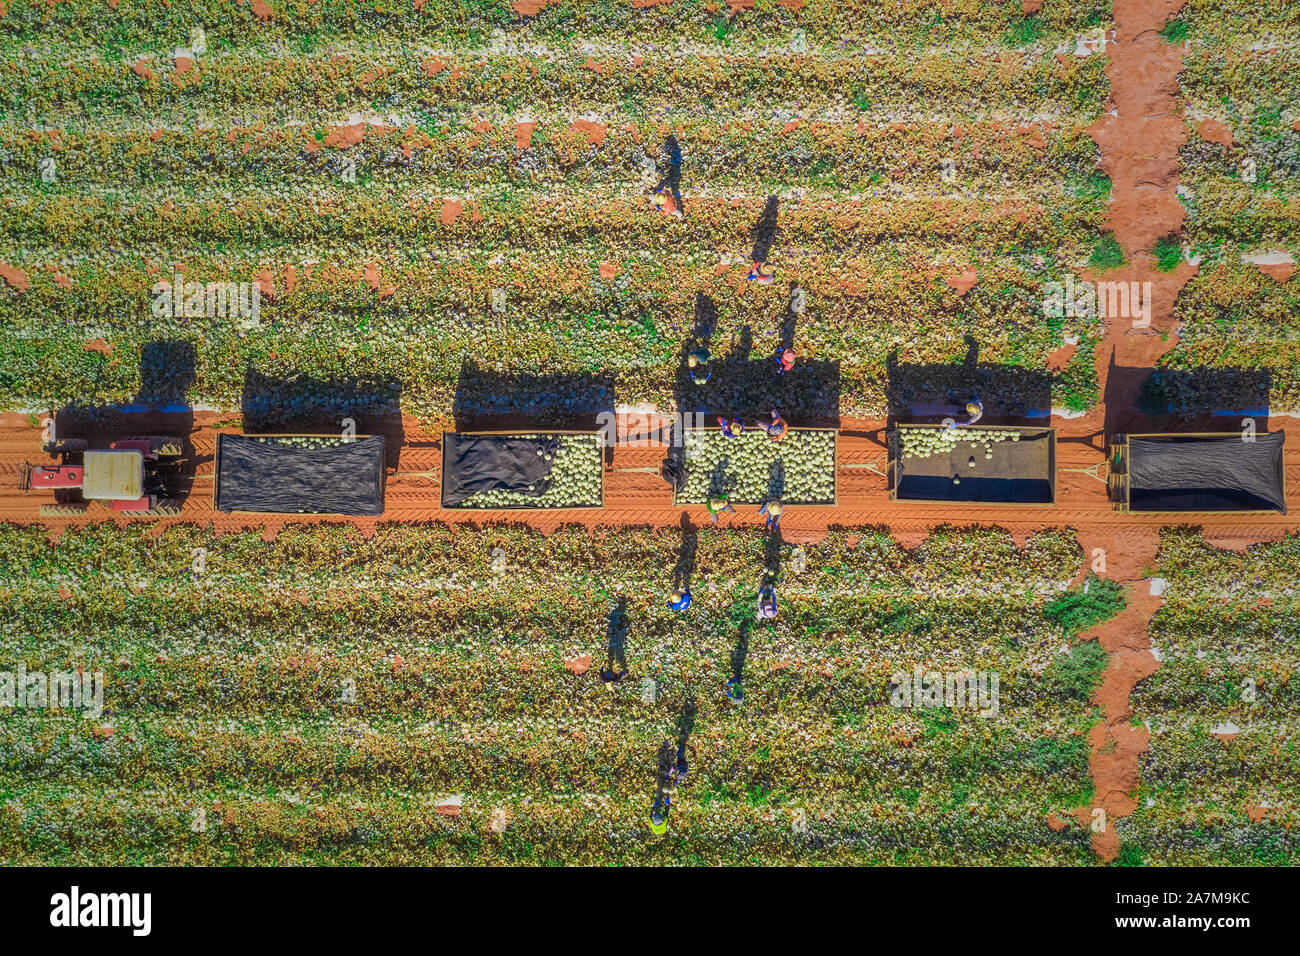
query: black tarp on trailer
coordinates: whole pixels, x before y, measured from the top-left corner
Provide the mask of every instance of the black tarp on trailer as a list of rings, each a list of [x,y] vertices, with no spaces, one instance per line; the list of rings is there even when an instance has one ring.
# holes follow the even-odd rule
[[[473,494],[486,491],[508,491],[532,497],[540,497],[549,489],[553,458],[560,445],[559,437],[526,438],[503,435],[473,435],[445,433],[443,452],[442,507],[456,507]]]
[[[384,511],[384,436],[377,435],[326,448],[302,448],[261,441],[249,436],[221,434],[217,440],[215,506],[219,512],[300,513],[376,516]]]
[[[1209,512],[1274,510],[1286,515],[1283,465],[1284,433],[1257,435],[1253,441],[1244,441],[1240,435],[1206,436],[1130,437],[1128,444],[1128,502],[1130,511]]]

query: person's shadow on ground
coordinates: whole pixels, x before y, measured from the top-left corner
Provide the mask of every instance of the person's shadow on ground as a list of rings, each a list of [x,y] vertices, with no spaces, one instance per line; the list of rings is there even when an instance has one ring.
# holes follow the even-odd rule
[[[686,747],[694,728],[697,714],[697,708],[693,693],[688,688],[682,709],[679,713],[677,720],[677,746],[679,750]]]
[[[744,621],[741,625],[739,637],[730,654],[730,663],[733,682],[739,686],[743,680],[744,670],[749,648],[750,622]]]
[[[779,198],[771,194],[767,199],[762,213],[751,230],[751,236],[754,242],[750,259],[755,263],[766,262],[770,256],[778,231]]]
[[[763,572],[760,587],[775,586],[779,578],[781,553],[784,542],[779,527],[769,532],[765,540]]]
[[[687,514],[683,512],[680,518],[681,541],[677,561],[673,569],[672,584],[673,589],[688,592],[695,565],[698,546],[698,533]]]
[[[666,189],[673,197],[678,209],[684,214],[684,209],[680,193],[682,178],[683,155],[675,135],[670,134],[664,142],[663,149],[667,159],[667,170],[656,187],[656,192],[660,192]]]
[[[611,611],[607,623],[607,660],[616,665],[621,673],[626,673],[628,669],[625,656],[627,639],[630,629],[627,612],[627,598],[620,596]]]

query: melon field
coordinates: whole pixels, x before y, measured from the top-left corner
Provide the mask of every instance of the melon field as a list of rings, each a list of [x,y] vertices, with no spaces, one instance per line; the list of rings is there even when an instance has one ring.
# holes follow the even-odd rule
[[[647,591],[646,569],[673,565],[678,545],[665,536],[629,530],[593,538],[580,529],[550,537],[495,529],[473,539],[444,528],[394,527],[366,541],[342,529],[220,537],[180,527],[158,537],[98,526],[48,546],[40,530],[3,529],[3,651],[49,673],[80,660],[104,670],[108,709],[100,720],[26,712],[2,722],[0,847],[8,860],[59,863],[827,863],[1084,863],[1091,856],[1085,830],[1057,834],[1042,822],[1088,801],[1087,687],[1062,680],[1070,633],[1042,613],[1074,574],[1075,546],[1065,536],[1038,539],[1022,553],[1002,534],[942,535],[910,555],[884,537],[837,537],[803,550],[801,574],[781,574],[782,618],[775,627],[754,624],[753,587],[765,546],[761,534],[705,530],[699,534],[692,617],[684,619]],[[1000,671],[999,712],[891,707],[891,675],[919,669]],[[694,765],[669,840],[649,840],[645,825],[660,741],[680,734],[685,721]],[[624,654],[639,679],[607,691],[595,674],[618,628],[626,629]],[[745,690],[740,705],[724,697],[726,679],[739,670]],[[437,803],[459,793],[459,816],[440,815]],[[193,572],[195,548],[206,550],[205,572]],[[490,829],[494,814],[510,822],[499,835]],[[789,570],[789,547],[774,558]]]
[[[699,300],[707,300],[718,343],[748,332],[755,355],[775,347],[793,283],[807,298],[797,329],[801,354],[838,363],[844,412],[881,412],[888,354],[921,364],[959,360],[974,335],[984,362],[1040,368],[1068,334],[1085,345],[1053,378],[1053,401],[1082,410],[1097,399],[1088,343],[1100,335],[1096,319],[1042,323],[1039,283],[1086,261],[1099,242],[1108,188],[1086,129],[1105,107],[1104,59],[1077,42],[1107,21],[1108,4],[1062,1],[1027,19],[1016,2],[747,3],[739,14],[699,0],[650,5],[574,0],[521,16],[528,3],[454,1],[379,5],[340,0],[270,4],[73,0],[56,4],[10,2],[0,24],[0,54],[12,67],[0,104],[0,259],[13,294],[0,297],[0,403],[9,408],[186,397],[193,403],[237,408],[250,372],[275,380],[298,400],[325,402],[332,387],[361,386],[371,401],[432,419],[446,415],[467,371],[603,372],[619,401],[670,403],[677,350]],[[189,285],[255,282],[261,295],[258,316],[209,315]],[[682,144],[684,219],[654,211],[651,188],[669,171],[663,146],[670,133]],[[142,349],[154,341],[193,347],[193,368],[140,369]],[[780,272],[777,284],[747,283],[750,253],[760,243]],[[112,342],[111,356],[82,348],[96,338]]]
[[[1300,858],[1300,491],[1300,4],[1286,0],[132,0],[0,1],[0,781],[0,861],[14,865],[451,865],[1294,866]],[[1114,436],[1175,433],[1290,436],[1277,470],[1290,510],[1129,514],[1111,497]],[[344,514],[218,514],[212,466],[219,434],[321,454],[369,434],[385,437],[378,505]],[[56,463],[54,425],[90,450],[148,432],[183,444],[174,510],[40,510],[29,469]],[[445,497],[447,434],[548,438],[544,480]],[[906,470],[965,489],[900,496],[890,481]],[[985,480],[1046,490],[979,498]],[[757,505],[782,500],[781,528],[768,531]],[[740,507],[711,521],[705,503],[722,494]],[[1040,449],[1029,476],[1001,465]],[[59,701],[92,674],[99,693]],[[713,422],[736,417],[744,434],[725,438]],[[778,414],[790,427],[779,443],[765,429]]]
[[[766,546],[758,531],[700,531],[691,618],[672,613],[647,587],[646,569],[673,565],[678,543],[641,529],[592,536],[579,528],[550,537],[500,528],[472,538],[445,527],[388,527],[367,540],[343,528],[218,537],[184,526],[156,536],[99,525],[49,544],[40,529],[0,529],[1,649],[33,670],[103,669],[106,707],[98,718],[20,710],[0,722],[0,851],[13,862],[124,864],[471,863],[623,863],[1088,864],[1089,833],[1072,818],[1093,799],[1088,737],[1098,718],[1090,699],[1107,659],[1078,633],[1125,603],[1094,579],[1087,594],[1072,580],[1080,556],[1069,535],[1042,535],[1021,550],[998,531],[938,534],[910,553],[884,535],[852,534],[766,556],[779,563],[783,614],[774,626],[753,622],[753,588]],[[1294,862],[1296,671],[1300,663],[1292,541],[1244,558],[1210,552],[1191,535],[1174,535],[1160,552],[1172,595],[1154,625],[1163,667],[1135,697],[1133,721],[1153,725],[1134,816],[1121,822],[1122,858],[1131,863]],[[898,706],[895,692],[917,672],[997,671],[998,706]],[[668,839],[650,839],[645,824],[657,747],[685,731],[693,760]],[[595,674],[616,634],[637,680],[606,688]],[[1248,615],[1243,582],[1272,596],[1267,615]],[[726,680],[739,672],[745,693],[740,704],[725,697]],[[1242,679],[1254,676],[1258,694],[1242,701]]]

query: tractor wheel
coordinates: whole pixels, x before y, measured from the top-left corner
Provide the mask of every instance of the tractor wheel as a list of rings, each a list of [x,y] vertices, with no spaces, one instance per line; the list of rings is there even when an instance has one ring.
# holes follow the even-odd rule
[[[39,506],[39,517],[78,517],[84,515],[89,507],[89,502],[62,502],[64,503],[44,504]]]
[[[181,514],[182,506],[180,501],[175,499],[162,499],[147,511],[135,513],[139,517],[175,517]]]
[[[176,457],[183,454],[183,441],[173,436],[133,436],[126,440],[139,441],[148,441],[150,445],[150,457]]]
[[[88,441],[83,439],[60,439],[55,441],[47,442],[42,445],[42,450],[49,454],[59,454],[85,451],[88,447]]]

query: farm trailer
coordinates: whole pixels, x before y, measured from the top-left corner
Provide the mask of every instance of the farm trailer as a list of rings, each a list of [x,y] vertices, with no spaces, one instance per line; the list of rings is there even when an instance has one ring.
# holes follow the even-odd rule
[[[1284,460],[1284,433],[1243,436],[1236,432],[1220,433],[1116,434],[1108,442],[1108,491],[1115,508],[1120,512],[1165,513],[1286,513]]]
[[[384,511],[385,471],[385,438],[381,435],[342,438],[335,434],[275,434],[248,435],[222,434],[217,437],[213,498],[214,509],[224,513],[274,514],[315,514],[378,516]]]
[[[441,488],[440,503],[444,509],[475,511],[534,511],[552,509],[598,509],[604,507],[604,480],[602,431],[537,429],[524,431],[444,432],[442,446]],[[563,505],[529,504],[530,498],[539,501],[552,487],[553,470],[561,443],[573,439],[590,439],[592,460],[582,463],[584,475],[596,474],[594,493],[590,501]],[[467,499],[485,493],[519,495],[518,499],[502,505],[465,505]],[[585,457],[586,449],[574,449]]]
[[[774,443],[762,427],[746,427],[739,437],[724,437],[720,426],[685,428],[682,441],[687,474],[682,489],[674,487],[673,506],[704,504],[717,492],[732,493],[739,487],[740,497],[731,496],[732,504],[758,506],[773,497],[785,504],[829,509],[837,506],[838,428],[788,427],[786,438]],[[732,456],[739,458],[737,471],[757,461],[760,470],[765,459],[768,464],[768,475],[733,476],[730,467]],[[824,493],[803,494],[819,487],[829,489]],[[701,487],[699,475],[705,473],[707,477]],[[759,490],[753,495],[755,481]],[[825,455],[825,462],[815,460]]]
[[[890,438],[890,498],[894,501],[911,501],[941,504],[985,504],[1019,506],[1054,506],[1056,499],[1056,429],[1047,427],[981,426],[955,426],[924,424],[898,424]]]

